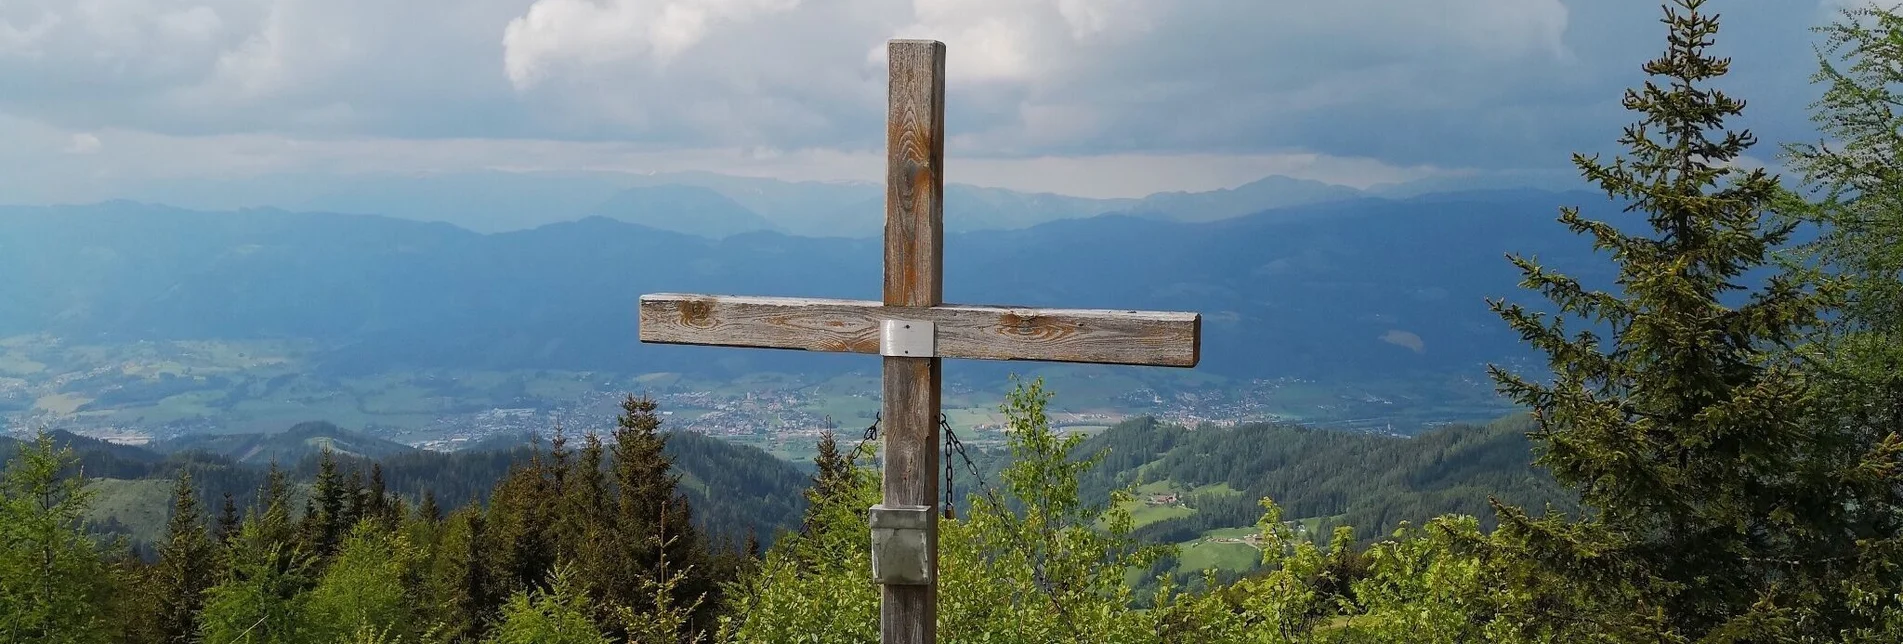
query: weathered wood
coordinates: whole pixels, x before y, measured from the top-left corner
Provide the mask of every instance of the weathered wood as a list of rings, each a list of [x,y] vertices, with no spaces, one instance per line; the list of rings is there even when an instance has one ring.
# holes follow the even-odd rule
[[[891,318],[933,322],[937,328],[937,356],[942,358],[1097,363],[1183,367],[1194,367],[1199,361],[1200,314],[1195,313],[945,305],[926,308],[884,306],[879,301],[674,294],[652,294],[641,297],[639,334],[642,342],[726,346],[878,354],[880,322]]]
[[[938,41],[894,40],[887,45],[890,71],[887,146],[888,155],[885,242],[884,302],[891,306],[932,307],[942,302],[942,271],[943,232],[942,213],[944,143],[945,47]]]
[[[941,42],[896,40],[888,44],[889,71],[888,156],[883,305],[899,307],[934,307],[942,303],[943,194],[945,49]],[[884,357],[881,420],[886,433],[884,442],[883,503],[889,506],[903,505],[936,507],[938,495],[941,358]],[[882,585],[881,643],[931,644],[936,642],[937,586]],[[928,574],[937,581],[938,511],[927,513]]]
[[[904,505],[933,507],[927,514],[926,540],[928,549],[927,570],[934,583],[927,585],[883,585],[882,642],[934,643],[938,568],[938,516],[940,464],[938,415],[940,408],[941,359],[933,358],[884,357],[883,362],[881,424],[884,437],[883,503],[889,506]]]

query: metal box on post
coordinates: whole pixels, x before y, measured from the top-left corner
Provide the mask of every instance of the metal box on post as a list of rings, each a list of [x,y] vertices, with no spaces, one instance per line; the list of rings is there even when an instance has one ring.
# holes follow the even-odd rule
[[[927,526],[932,517],[932,508],[928,506],[888,506],[874,505],[869,511],[869,522],[871,530],[871,567],[874,582],[887,585],[928,585],[932,582],[929,564],[930,549],[927,539]]]

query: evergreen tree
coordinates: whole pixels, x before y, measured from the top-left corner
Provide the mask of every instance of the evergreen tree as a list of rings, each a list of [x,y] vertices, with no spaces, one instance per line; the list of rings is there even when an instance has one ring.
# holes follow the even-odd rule
[[[312,494],[306,505],[307,510],[302,518],[302,529],[305,541],[305,549],[317,557],[319,563],[334,553],[345,528],[344,517],[347,507],[347,497],[352,496],[338,471],[333,452],[327,446],[320,451],[317,474],[313,483]]]
[[[588,612],[587,599],[580,591],[571,566],[555,568],[547,590],[521,590],[512,595],[505,606],[494,637],[485,641],[491,644],[609,644],[611,640],[598,631]]]
[[[403,515],[392,511],[391,503],[384,479],[381,463],[372,463],[369,487],[366,493],[365,510],[366,516],[388,525],[393,525],[396,518]]]
[[[1502,519],[1555,539],[1533,553],[1550,565],[1588,566],[1637,589],[1642,605],[1619,610],[1658,608],[1677,632],[1699,636],[1746,614],[1783,601],[1769,590],[1793,553],[1793,532],[1814,529],[1812,481],[1791,474],[1807,471],[1802,445],[1815,438],[1803,419],[1810,392],[1782,348],[1796,341],[1818,317],[1823,301],[1786,274],[1772,275],[1755,291],[1739,283],[1788,239],[1792,225],[1767,223],[1767,213],[1781,197],[1777,180],[1761,169],[1742,171],[1733,164],[1756,140],[1749,132],[1714,133],[1745,104],[1705,85],[1729,71],[1729,61],[1706,54],[1718,29],[1718,18],[1703,11],[1704,0],[1679,0],[1665,11],[1669,47],[1643,71],[1664,81],[1626,92],[1624,106],[1641,115],[1620,140],[1630,156],[1609,163],[1575,154],[1575,165],[1610,196],[1647,215],[1653,235],[1628,234],[1567,207],[1559,218],[1569,229],[1593,236],[1595,249],[1611,250],[1621,292],[1598,291],[1516,254],[1511,260],[1524,274],[1523,286],[1547,297],[1560,310],[1605,330],[1570,331],[1563,320],[1499,301],[1489,303],[1529,343],[1548,354],[1554,381],[1548,384],[1490,367],[1503,393],[1534,411],[1537,462],[1576,490],[1595,513],[1579,534],[1557,524],[1536,525],[1509,508]],[[1582,563],[1579,552],[1597,552]]]
[[[436,554],[427,573],[426,585],[428,600],[426,607],[431,622],[454,642],[474,642],[482,637],[502,596],[495,581],[490,578],[484,558],[486,537],[483,515],[478,508],[466,507],[452,513],[445,519]]]
[[[599,436],[590,432],[584,436],[582,447],[576,453],[568,473],[560,530],[567,554],[566,561],[574,566],[577,587],[591,599],[591,614],[601,626],[613,626],[618,615],[610,599],[618,596],[616,583],[618,567],[625,544],[616,527],[616,510],[604,470],[605,448]]]
[[[649,584],[670,577],[670,571],[683,571],[689,574],[673,585],[675,606],[699,606],[689,626],[697,631],[710,626],[714,607],[718,605],[717,588],[710,576],[706,547],[695,527],[687,501],[678,494],[678,481],[665,450],[667,437],[659,432],[661,422],[657,403],[648,397],[625,396],[614,433],[613,468],[617,497],[615,526],[625,545],[616,556],[614,576],[603,586],[609,590],[608,603],[640,613],[655,610],[652,598],[640,591]]]
[[[343,486],[344,508],[336,522],[339,542],[353,530],[357,523],[368,517],[368,501],[362,471],[359,467],[351,466]]]
[[[1814,123],[1835,142],[1786,146],[1786,158],[1822,199],[1792,208],[1795,218],[1816,225],[1821,233],[1795,256],[1838,300],[1826,327],[1803,347],[1810,376],[1823,393],[1813,410],[1818,439],[1811,444],[1818,494],[1810,509],[1824,515],[1822,529],[1805,536],[1811,547],[1806,560],[1858,562],[1823,570],[1809,570],[1795,579],[1820,597],[1816,603],[1832,617],[1815,623],[1869,630],[1886,612],[1895,618],[1903,608],[1903,570],[1893,565],[1903,548],[1903,433],[1903,130],[1903,118],[1895,107],[1903,102],[1903,16],[1896,9],[1861,8],[1844,10],[1839,21],[1818,29],[1825,37],[1815,81],[1826,86],[1822,98],[1812,106]]]
[[[223,503],[216,524],[214,537],[219,544],[228,546],[237,535],[240,519],[233,494],[228,491],[223,493]]]
[[[50,434],[42,431],[31,442],[23,443],[0,475],[0,642],[44,642],[50,644],[104,643],[110,635],[105,617],[110,598],[109,570],[93,541],[81,528],[91,498],[82,475],[66,473],[77,468],[77,460],[70,449],[57,449]]]
[[[825,430],[817,443],[814,461],[816,472],[811,486],[805,493],[809,506],[822,500],[836,495],[840,486],[851,484],[851,473],[853,466],[848,456],[839,452],[834,434]],[[803,529],[811,526],[806,524]]]
[[[219,566],[216,544],[208,531],[188,472],[182,472],[175,487],[173,511],[151,580],[151,587],[156,603],[155,613],[151,615],[159,642],[167,644],[184,644],[195,641],[198,631],[198,614],[202,607],[206,591],[214,585]]]
[[[440,523],[443,518],[441,510],[437,503],[435,495],[432,490],[425,490],[423,494],[423,499],[418,509],[418,516],[425,521],[432,523]]]
[[[414,550],[401,536],[376,522],[364,522],[357,525],[340,546],[337,557],[312,590],[308,606],[313,617],[332,638],[339,639],[367,628],[386,635],[400,638],[410,633],[414,626],[407,594],[409,587],[406,581],[416,557]]]
[[[548,481],[546,466],[536,454],[528,464],[513,468],[497,485],[491,498],[486,519],[485,540],[488,545],[486,554],[491,578],[502,584],[507,592],[541,586],[555,562],[556,551],[550,524],[557,506]]]
[[[256,524],[256,539],[269,548],[288,556],[297,552],[299,536],[297,528],[291,517],[292,503],[287,475],[273,462],[268,467],[259,502],[260,506],[248,512],[245,521],[240,524],[240,534],[255,518]],[[315,513],[307,510],[307,516]]]
[[[201,638],[207,642],[253,642],[277,644],[328,644],[330,632],[308,609],[311,585],[310,558],[291,548],[289,544],[267,533],[267,520],[261,517],[244,521],[231,554],[231,569],[226,579],[208,591],[200,621]],[[283,506],[273,505],[279,512]]]

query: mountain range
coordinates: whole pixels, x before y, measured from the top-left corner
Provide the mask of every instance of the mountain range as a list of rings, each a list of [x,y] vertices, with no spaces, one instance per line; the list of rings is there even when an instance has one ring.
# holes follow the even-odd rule
[[[799,236],[874,236],[883,224],[883,185],[869,182],[793,182],[699,172],[638,174],[601,172],[571,173],[493,171],[421,174],[287,175],[173,181],[130,190],[122,198],[202,210],[232,210],[267,207],[296,211],[384,215],[421,221],[439,221],[486,233],[521,230],[596,215],[714,239],[748,232],[776,231]],[[1370,187],[1366,190],[1281,176],[1270,176],[1242,186],[1203,192],[1163,192],[1141,198],[1097,199],[1046,193],[1031,193],[953,183],[945,186],[946,227],[953,232],[1020,229],[1051,221],[1120,213],[1174,221],[1212,221],[1276,208],[1371,197],[1400,198],[1482,185],[1455,177]]]
[[[852,365],[856,357],[642,345],[636,339],[635,301],[644,292],[695,292],[877,299],[882,245],[868,237],[807,237],[769,230],[712,239],[596,215],[517,231],[484,234],[452,225],[390,217],[257,209],[209,212],[121,201],[81,206],[0,207],[0,309],[0,336],[42,332],[85,341],[228,338],[305,338],[327,345],[321,368],[342,374],[429,367],[602,370],[629,373],[668,371],[732,374],[761,370],[828,370]],[[1587,242],[1553,221],[1558,205],[1579,204],[1616,222],[1633,223],[1598,194],[1483,190],[1392,199],[1362,197],[1271,209],[1216,221],[1190,222],[1128,214],[1054,220],[1025,228],[951,233],[946,242],[946,299],[952,302],[1198,311],[1204,315],[1203,370],[1238,377],[1315,377],[1480,369],[1481,363],[1523,355],[1518,340],[1487,308],[1483,298],[1506,296],[1530,302],[1503,253],[1517,251],[1581,274],[1590,283],[1608,278]]]

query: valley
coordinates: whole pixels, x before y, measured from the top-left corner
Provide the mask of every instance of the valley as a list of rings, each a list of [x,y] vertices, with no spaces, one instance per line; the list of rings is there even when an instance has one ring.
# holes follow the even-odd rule
[[[822,430],[850,437],[864,430],[878,410],[878,382],[870,370],[824,373],[752,372],[728,380],[698,377],[678,372],[434,369],[328,376],[312,364],[320,343],[294,340],[150,341],[121,344],[79,344],[41,333],[0,339],[0,409],[8,433],[21,434],[44,426],[123,444],[139,444],[186,435],[280,431],[302,421],[323,421],[413,446],[448,452],[484,438],[561,427],[572,432],[607,431],[622,395],[649,394],[660,402],[670,426],[759,447],[788,460],[805,461]],[[1456,375],[1438,379],[1326,380],[1291,377],[1254,378],[1109,367],[1041,366],[1019,375],[1044,378],[1057,391],[1052,420],[1061,429],[1091,432],[1141,415],[1188,426],[1277,421],[1353,431],[1408,434],[1452,422],[1489,420],[1510,410],[1482,378]],[[952,370],[943,401],[949,423],[976,445],[997,443],[1002,418],[995,409],[1010,381]]]

